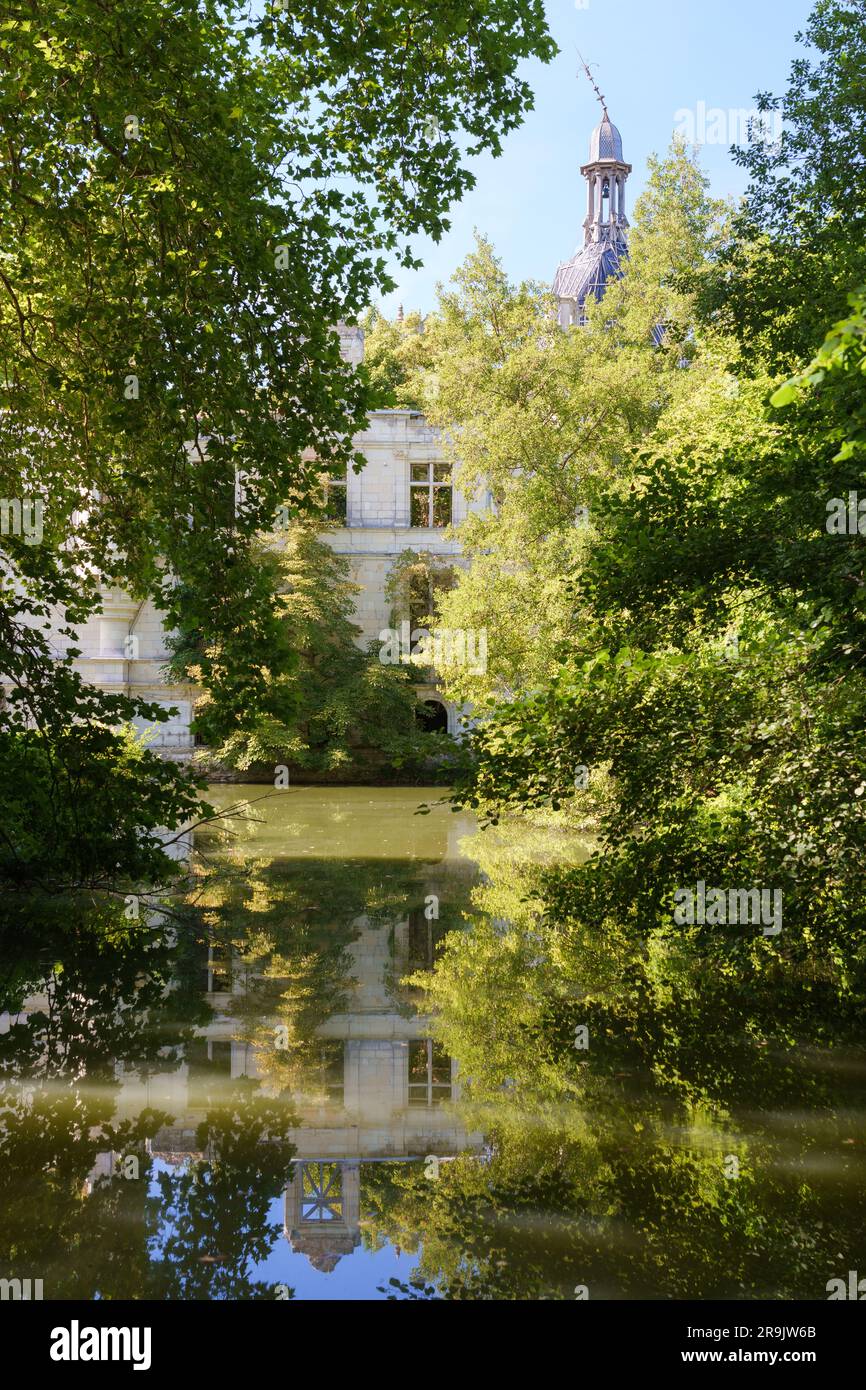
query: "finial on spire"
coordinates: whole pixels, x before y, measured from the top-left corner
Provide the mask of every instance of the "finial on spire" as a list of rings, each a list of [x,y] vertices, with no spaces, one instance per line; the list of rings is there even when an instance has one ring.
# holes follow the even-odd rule
[[[580,61],[587,78],[592,86],[597,98],[602,106],[604,117],[609,120],[605,97],[601,92],[591,73],[589,65],[587,64],[579,50],[577,50]]]

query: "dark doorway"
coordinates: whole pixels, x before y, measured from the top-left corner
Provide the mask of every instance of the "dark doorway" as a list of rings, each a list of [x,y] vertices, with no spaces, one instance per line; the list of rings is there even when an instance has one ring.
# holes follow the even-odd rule
[[[448,722],[446,707],[440,701],[432,700],[418,701],[416,708],[416,716],[421,726],[425,732],[447,732]]]

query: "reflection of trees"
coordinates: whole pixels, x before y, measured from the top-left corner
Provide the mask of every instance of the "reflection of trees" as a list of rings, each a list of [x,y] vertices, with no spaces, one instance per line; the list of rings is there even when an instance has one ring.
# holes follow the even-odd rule
[[[173,1116],[146,1106],[130,1119],[116,1114],[124,1071],[139,1080],[174,1071],[183,1059],[194,1029],[211,1016],[200,992],[194,930],[180,917],[169,935],[137,924],[133,932],[116,911],[67,907],[38,936],[31,925],[26,955],[18,938],[6,936],[0,944],[6,969],[0,997],[0,1012],[19,1013],[27,996],[39,993],[38,1007],[0,1036],[0,1277],[42,1278],[45,1299],[172,1297],[175,1289],[213,1286],[216,1296],[257,1296],[261,1288],[247,1279],[246,1263],[271,1247],[276,1229],[266,1221],[267,1207],[283,1184],[293,1150],[285,1140],[291,1112],[257,1100],[250,1084],[223,1095],[221,1109],[209,1116],[200,1139],[209,1156],[186,1175],[161,1175],[156,1189],[149,1191],[155,1168],[147,1144]],[[212,1233],[228,1262],[218,1268],[199,1261],[209,1248],[203,1227],[213,1214]],[[107,1172],[109,1154],[130,1159],[130,1177]],[[170,1225],[171,1239],[159,1236]]]
[[[854,1258],[864,1230],[851,1231],[850,1189],[844,1181],[818,1191],[805,1182],[803,1170],[787,1173],[778,1167],[772,1144],[732,1144],[741,1154],[740,1177],[726,1178],[724,1157],[732,1138],[705,1126],[674,1132],[660,1109],[625,1096],[568,1114],[499,1106],[488,1112],[489,1159],[462,1157],[440,1165],[437,1179],[425,1178],[424,1165],[382,1165],[365,1181],[366,1239],[373,1246],[386,1239],[420,1255],[417,1278],[448,1299],[574,1298],[576,1286],[587,1285],[590,1298],[822,1298],[826,1279]]]
[[[144,1144],[169,1117],[144,1108],[134,1120],[117,1120],[118,1070],[171,1071],[180,1061],[182,1040],[192,1034],[188,1019],[205,1017],[201,1005],[182,990],[167,990],[172,974],[171,954],[161,933],[124,929],[109,908],[88,910],[66,904],[65,922],[55,913],[39,937],[31,921],[26,959],[17,938],[3,936],[2,959],[15,961],[0,1007],[16,1014],[29,994],[40,992],[39,1008],[0,1037],[0,1206],[4,1211],[1,1263],[44,1280],[46,1297],[90,1297],[97,1288],[118,1297],[138,1297],[147,1263],[143,1221],[148,1159]],[[99,1155],[110,1151],[138,1158],[140,1180],[97,1180],[89,1197],[86,1184]],[[183,957],[186,947],[182,933],[175,949]]]
[[[416,1040],[410,1046],[411,1103],[449,1085],[445,1055],[459,1060],[461,1123],[487,1137],[485,1155],[443,1159],[432,1178],[425,1162],[365,1165],[362,1176],[362,1229],[368,1246],[390,1241],[420,1253],[418,1285],[395,1296],[463,1298],[569,1298],[584,1284],[592,1297],[824,1297],[826,1280],[859,1265],[864,1234],[863,1161],[850,1115],[863,1110],[862,1086],[825,1052],[786,1048],[785,1011],[798,996],[797,1027],[810,1021],[801,978],[783,982],[778,1000],[700,953],[693,942],[641,936],[630,917],[595,912],[583,884],[580,915],[573,886],[582,847],[500,825],[471,842],[484,879],[474,887],[469,930],[457,930],[471,885],[440,862],[261,857],[217,853],[191,905],[173,915],[171,934],[123,923],[119,913],[57,914],[27,954],[14,934],[0,940],[6,967],[0,1006],[16,1013],[26,996],[44,990],[44,1005],[0,1039],[0,1202],[5,1210],[0,1277],[43,1278],[46,1297],[267,1298],[274,1292],[251,1274],[279,1233],[268,1212],[291,1169],[293,1113],[283,1093],[327,1095],[333,1081],[317,1029],[334,1010],[351,1006],[348,950],[359,920],[386,928],[409,921],[394,957],[394,985],[414,966],[412,993],[435,1013],[435,1046]],[[160,1077],[193,1057],[192,1034],[212,1017],[201,996],[201,967],[209,949],[220,957],[219,988],[228,989],[240,1032],[260,1045],[268,1096],[247,1077],[232,1081],[215,1059],[187,1090],[207,1113],[185,1164],[154,1162],[146,1146],[173,1117],[146,1108],[126,1119],[118,1113],[121,1067],[136,1078]],[[136,1156],[140,1179],[93,1177],[99,1155]],[[830,1025],[825,994],[814,990],[815,1037]],[[424,918],[422,903],[430,890],[440,896],[440,919]],[[275,1048],[275,1027],[283,1023],[288,1046]],[[578,1028],[586,1028],[588,1047],[575,1047]]]
[[[148,1264],[144,1215],[150,1161],[144,1145],[169,1117],[149,1108],[127,1123],[112,1120],[113,1099],[94,1085],[57,1083],[36,1090],[32,1098],[6,1075],[0,1103],[0,1209],[4,1213],[0,1241],[0,1276],[43,1278],[45,1299],[108,1297],[141,1298]],[[109,1151],[138,1158],[140,1179],[130,1182],[119,1176],[97,1180],[88,1196],[88,1178],[100,1154]]]
[[[624,901],[612,912],[617,864],[601,856],[578,868],[565,863],[554,867],[522,853],[520,827],[500,827],[473,840],[472,851],[485,875],[472,894],[476,912],[471,933],[450,935],[437,973],[416,982],[436,1009],[478,1097],[492,1096],[504,1083],[535,1096],[579,1094],[587,1067],[593,1075],[642,1077],[685,1100],[711,1099],[723,1107],[757,1101],[764,1105],[831,1102],[838,1085],[835,1070],[808,1065],[809,1046],[859,1042],[863,1007],[854,998],[839,1002],[840,979],[832,987],[799,959],[789,962],[774,957],[770,967],[752,965],[767,943],[754,928],[678,929],[676,936],[639,928],[634,902]],[[575,1047],[575,1029],[587,1028],[589,1049]]]
[[[427,892],[440,894],[443,920],[434,924],[437,943],[447,921],[458,921],[469,875],[465,867],[422,857],[429,822],[420,821],[415,858],[354,860],[271,856],[260,824],[237,822],[196,835],[195,890],[186,906],[170,905],[170,929],[124,918],[124,900],[74,908],[59,902],[31,912],[25,936],[0,922],[0,1010],[16,1015],[36,995],[35,1011],[0,1037],[0,1204],[4,1213],[0,1252],[0,1277],[41,1278],[46,1298],[261,1298],[273,1296],[250,1272],[268,1253],[278,1232],[267,1212],[290,1172],[289,1127],[298,1122],[284,1095],[264,1097],[257,1082],[227,1076],[228,1040],[208,1041],[200,1031],[215,1018],[204,997],[206,964],[213,989],[234,991],[228,1006],[242,1035],[261,1043],[265,1089],[329,1092],[338,1070],[342,1097],[342,1042],[319,1041],[315,1030],[334,1012],[351,1005],[349,948],[361,920],[387,932],[422,906]],[[151,1109],[134,1095],[149,1080],[171,1095],[171,1078],[183,1063],[190,1069],[176,1085],[185,1106],[207,1114],[185,1163],[159,1158],[175,1141],[164,1129],[179,1121],[170,1098]],[[136,1160],[138,1177],[108,1176],[112,1156]],[[287,1047],[274,1048],[275,1025],[286,1025]],[[395,988],[404,963],[395,955]]]
[[[435,1033],[458,1062],[463,1089],[462,1120],[487,1134],[491,1149],[488,1163],[465,1157],[442,1166],[435,1182],[425,1178],[422,1165],[371,1179],[372,1231],[411,1250],[423,1244],[418,1276],[449,1298],[573,1297],[575,1285],[589,1285],[591,1297],[820,1297],[836,1267],[854,1268],[866,1227],[862,1194],[864,1171],[846,1114],[863,1111],[862,1068],[846,1083],[843,1067],[809,1065],[809,1055],[790,1048],[787,1012],[797,998],[800,1024],[820,1037],[830,1018],[821,989],[815,989],[812,1020],[801,976],[783,982],[778,996],[686,944],[641,938],[630,917],[592,911],[592,895],[583,883],[579,917],[571,886],[582,870],[549,867],[520,852],[520,832],[501,829],[472,843],[486,880],[473,891],[477,913],[470,931],[450,935],[433,973],[414,977],[436,1016]],[[778,1106],[788,1131],[760,1114]],[[739,1177],[727,1176],[729,1154],[739,1163]]]
[[[274,1297],[272,1286],[251,1277],[250,1266],[267,1258],[281,1230],[281,1224],[267,1220],[273,1198],[284,1186],[295,1149],[286,1136],[297,1118],[285,1105],[257,1095],[257,1083],[242,1077],[232,1084],[218,1111],[210,1112],[198,1131],[197,1143],[207,1156],[157,1175],[156,1193],[148,1199],[151,1262],[148,1297],[166,1299],[269,1299]]]

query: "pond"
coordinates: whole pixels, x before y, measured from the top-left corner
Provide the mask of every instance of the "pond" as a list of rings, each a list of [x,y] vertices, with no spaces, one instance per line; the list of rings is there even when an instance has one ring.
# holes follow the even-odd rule
[[[561,892],[593,847],[554,826],[479,826],[441,802],[441,788],[213,787],[208,799],[221,810],[248,800],[247,811],[195,832],[191,889],[119,932],[47,921],[39,950],[5,943],[0,1019],[0,1277],[37,1281],[43,1298],[248,1299],[827,1298],[828,1281],[865,1267],[866,1060],[856,1047],[794,1048],[783,1036],[759,1037],[745,1003],[739,1022],[703,1016],[690,978],[672,999],[646,990],[653,969],[615,923],[583,936],[567,924]]]

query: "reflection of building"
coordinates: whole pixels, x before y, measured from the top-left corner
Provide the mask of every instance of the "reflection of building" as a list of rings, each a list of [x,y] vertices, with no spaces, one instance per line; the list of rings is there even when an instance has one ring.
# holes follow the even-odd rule
[[[302,1122],[290,1133],[296,1152],[285,1193],[285,1237],[320,1270],[329,1271],[360,1243],[362,1170],[365,1163],[423,1160],[482,1148],[482,1136],[466,1132],[454,1103],[460,1096],[455,1064],[431,1035],[430,1020],[416,1011],[417,991],[400,983],[406,975],[430,969],[445,931],[437,916],[439,902],[454,904],[462,895],[474,868],[458,856],[458,843],[471,827],[466,818],[449,815],[435,849],[441,860],[420,867],[411,906],[398,921],[376,920],[361,914],[352,923],[345,1006],[316,1028],[312,1049],[305,1043],[303,1069],[292,1073],[291,1102]],[[116,1119],[132,1118],[146,1107],[164,1110],[174,1117],[152,1140],[153,1157],[172,1164],[198,1153],[197,1130],[207,1110],[217,1108],[229,1082],[245,1076],[259,1079],[265,1092],[282,1094],[286,1075],[262,1064],[261,1044],[249,1038],[271,1035],[270,1017],[256,1017],[252,1031],[246,1010],[255,973],[248,961],[242,969],[222,949],[203,948],[200,985],[214,1012],[175,1070],[141,1073],[116,1067],[121,1086]],[[408,819],[388,848],[399,859],[420,857],[424,843],[416,838],[419,825]],[[113,1159],[107,1154],[92,1176],[112,1171]],[[352,858],[351,831],[346,831],[345,853]]]
[[[307,1069],[293,1101],[303,1122],[291,1135],[297,1154],[285,1195],[285,1233],[294,1250],[305,1253],[316,1268],[328,1272],[360,1243],[361,1166],[364,1162],[411,1160],[481,1148],[482,1136],[467,1133],[453,1107],[460,1091],[453,1061],[429,1035],[429,1020],[411,1011],[410,992],[398,984],[402,975],[429,968],[442,933],[437,920],[429,920],[420,906],[396,924],[373,923],[364,915],[355,921],[356,937],[348,948],[354,987],[346,1011],[334,1014],[317,1029],[316,1061]],[[205,1076],[218,1095],[218,1080],[259,1075],[256,1047],[238,1038],[238,1022],[231,1010],[240,990],[228,977],[225,964],[210,960],[208,968],[209,997],[218,1014],[189,1053],[181,1074],[165,1079],[184,1090],[185,1110]],[[196,1117],[190,1110],[155,1138],[154,1152],[176,1157],[194,1143]],[[137,1103],[172,1105],[154,1078],[142,1083]]]
[[[315,1269],[330,1273],[344,1254],[350,1254],[360,1241],[360,1166],[357,1162],[307,1161],[293,1164],[293,1176],[285,1191],[285,1235],[296,1252],[306,1254]]]
[[[293,1178],[286,1192],[285,1232],[294,1250],[305,1252],[317,1269],[329,1270],[360,1241],[360,1161],[424,1158],[430,1154],[445,1155],[480,1145],[481,1137],[468,1135],[449,1105],[459,1092],[453,1060],[427,1035],[428,1021],[399,1007],[392,982],[409,971],[427,967],[427,943],[435,934],[424,932],[424,952],[416,954],[421,933],[417,912],[392,928],[358,919],[358,937],[349,949],[357,988],[346,1012],[333,1015],[320,1029],[322,1070],[317,1079],[324,1093],[316,1104],[301,1107],[305,1124],[292,1136],[299,1149]]]
[[[357,937],[349,948],[356,985],[347,1010],[333,1015],[317,1031],[316,1060],[306,1071],[292,1102],[302,1121],[290,1136],[296,1151],[284,1196],[284,1230],[294,1251],[305,1254],[316,1269],[328,1273],[361,1243],[361,1171],[364,1163],[422,1160],[482,1148],[483,1136],[466,1131],[452,1103],[460,1096],[455,1065],[442,1047],[429,1036],[429,1019],[411,1012],[408,990],[396,984],[404,974],[429,968],[441,932],[420,907],[394,926],[357,919]],[[184,1063],[171,1071],[143,1073],[115,1064],[120,1086],[115,1121],[135,1118],[146,1107],[166,1111],[174,1118],[145,1145],[153,1157],[172,1166],[201,1155],[196,1132],[207,1111],[218,1107],[228,1081],[258,1074],[255,1046],[238,1038],[239,1025],[231,1004],[242,993],[224,961],[209,959],[203,978],[216,1017],[186,1049]],[[100,1152],[85,1189],[101,1178],[119,1175],[123,1154]],[[34,995],[17,1017],[0,1016],[0,1033],[26,1018],[45,1001]],[[261,1077],[264,1089],[280,1090]]]
[[[408,972],[428,966],[428,949],[439,935],[437,922],[426,922],[421,908],[396,924],[372,923],[363,915],[354,924],[357,935],[348,948],[350,976],[356,981],[346,1011],[334,1014],[316,1030],[318,1064],[305,1074],[302,1094],[295,1098],[304,1123],[293,1138],[300,1157],[370,1159],[419,1157],[452,1153],[467,1146],[467,1136],[448,1104],[459,1096],[455,1064],[429,1036],[429,1021],[411,1009],[410,994],[396,983]],[[232,995],[210,996],[222,1014],[206,1030],[210,1062],[216,1061],[220,1048],[226,1077],[259,1075],[255,1046],[237,1038],[237,1022],[231,1013]]]

